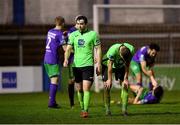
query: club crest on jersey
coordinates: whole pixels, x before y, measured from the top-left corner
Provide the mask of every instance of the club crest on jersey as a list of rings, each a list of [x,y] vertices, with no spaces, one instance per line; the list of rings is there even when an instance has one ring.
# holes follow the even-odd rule
[[[83,47],[85,42],[83,39],[79,39],[78,41],[78,45],[79,47]]]

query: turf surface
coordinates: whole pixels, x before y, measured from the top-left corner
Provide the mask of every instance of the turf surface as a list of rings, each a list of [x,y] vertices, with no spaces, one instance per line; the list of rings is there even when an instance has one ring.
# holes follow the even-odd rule
[[[58,92],[57,99],[58,103],[62,106],[58,109],[47,109],[48,93],[34,93],[12,94],[0,94],[0,123],[3,124],[35,124],[33,123],[40,124],[59,124],[80,123],[78,124],[86,123],[91,124],[95,123],[98,124],[100,123],[105,124],[109,124],[114,123],[118,124],[122,123],[141,124],[141,123],[146,124],[154,123],[159,124],[159,123],[164,124],[164,123],[169,124],[180,123],[180,91],[166,91],[163,99],[160,104],[142,105],[129,105],[128,109],[129,111],[129,116],[125,117],[121,115],[121,110],[120,105],[116,104],[116,103],[111,105],[112,113],[112,117],[105,116],[105,111],[103,105],[102,93],[92,93],[90,108],[89,110],[90,114],[89,118],[84,119],[79,116],[80,112],[80,108],[76,97],[75,108],[70,110],[69,103],[67,93]],[[116,91],[112,91],[112,99],[118,100],[120,92]]]

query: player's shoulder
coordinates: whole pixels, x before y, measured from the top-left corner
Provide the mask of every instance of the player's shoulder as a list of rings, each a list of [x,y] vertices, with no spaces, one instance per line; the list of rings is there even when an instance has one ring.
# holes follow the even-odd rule
[[[79,34],[80,33],[79,30],[76,30],[71,33],[72,34]]]
[[[122,47],[122,44],[120,43],[116,43],[114,44],[109,48],[118,48],[118,50],[121,45]]]
[[[132,55],[135,53],[135,47],[131,44],[126,42],[122,44],[125,45],[130,51]]]
[[[123,44],[117,43],[115,44],[114,44],[109,48],[108,53],[114,53],[118,51],[120,46]]]
[[[57,35],[62,34],[63,34],[63,30],[62,32],[61,30],[52,28],[52,29],[49,30],[48,33],[59,34]]]
[[[75,31],[69,34],[69,37],[73,37],[78,36],[79,32],[78,30]]]
[[[148,48],[148,46],[143,46],[139,49],[142,51],[146,51]]]
[[[92,30],[89,29],[88,32],[95,35],[99,35],[98,34],[96,31]]]
[[[72,26],[74,27],[72,27],[67,31],[70,33],[75,32],[73,31],[77,31],[76,27]]]

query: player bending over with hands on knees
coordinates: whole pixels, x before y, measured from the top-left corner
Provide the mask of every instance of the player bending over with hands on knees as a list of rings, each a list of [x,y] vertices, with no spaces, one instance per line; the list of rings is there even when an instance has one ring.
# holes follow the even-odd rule
[[[128,78],[130,61],[134,53],[134,48],[131,44],[127,43],[118,43],[113,45],[112,45],[107,52],[103,57],[102,64],[102,77],[104,84],[104,98],[106,111],[106,115],[111,115],[110,106],[110,92],[112,85],[112,73],[116,74],[115,75],[116,80],[119,80],[122,86],[121,94],[122,106],[122,111],[123,115],[127,115],[128,96],[128,83],[129,85]]]

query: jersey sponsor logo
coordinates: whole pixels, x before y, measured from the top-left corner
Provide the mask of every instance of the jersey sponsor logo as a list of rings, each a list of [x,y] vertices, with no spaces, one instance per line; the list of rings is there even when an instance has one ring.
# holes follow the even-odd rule
[[[84,47],[85,41],[83,39],[79,39],[78,42],[78,47]]]
[[[2,88],[17,88],[17,76],[16,72],[2,72]]]

